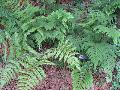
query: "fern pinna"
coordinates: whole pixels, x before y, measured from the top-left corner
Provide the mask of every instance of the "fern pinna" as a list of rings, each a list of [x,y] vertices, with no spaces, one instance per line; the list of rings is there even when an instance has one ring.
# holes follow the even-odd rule
[[[23,0],[1,0],[0,3],[0,43],[3,49],[0,51],[1,63],[4,62],[4,66],[5,67],[1,68],[0,87],[1,89],[8,83],[13,79],[16,78],[18,82],[17,83],[17,90],[31,90],[43,80],[46,76],[44,71],[41,66],[45,64],[59,66],[69,68],[72,76],[73,90],[88,90],[93,84],[93,78],[92,74],[97,70],[101,69],[107,74],[106,79],[107,83],[112,81],[112,72],[118,62],[116,59],[119,53],[120,35],[119,28],[118,24],[120,3],[119,0],[77,0],[58,0],[60,1],[54,0]],[[76,54],[81,55],[86,55],[88,60],[84,62],[81,61],[80,58],[76,57]],[[118,72],[119,70],[118,66],[117,68]],[[117,75],[117,76],[119,80],[119,75]]]

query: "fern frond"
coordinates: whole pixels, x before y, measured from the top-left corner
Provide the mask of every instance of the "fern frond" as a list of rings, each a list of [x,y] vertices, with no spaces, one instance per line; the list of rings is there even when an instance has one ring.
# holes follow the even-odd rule
[[[98,26],[97,26],[93,29],[97,32],[95,33],[101,33],[105,34],[109,37],[113,39],[114,44],[119,44],[120,42],[119,40],[120,36],[120,31],[115,28],[110,28],[100,25]]]
[[[11,79],[14,79],[16,77],[18,79],[17,86],[17,90],[32,90],[34,87],[35,86],[39,84],[41,80],[45,78],[45,76],[46,76],[44,71],[40,66],[44,64],[55,65],[55,64],[45,59],[45,60],[39,57],[38,58],[33,56],[33,55],[26,54],[24,57],[24,54],[22,58],[21,56],[18,61],[15,61],[11,60],[8,64],[7,62],[5,68],[2,69],[0,75],[1,73],[0,82],[0,87],[2,87],[11,81]]]
[[[45,51],[47,52],[44,54],[47,54],[42,57],[45,58],[50,58],[51,57],[56,60],[63,61],[65,64],[67,61],[68,65],[69,66],[72,68],[76,68],[75,67],[79,70],[80,70],[80,63],[77,57],[75,57],[75,48],[73,47],[72,46],[68,41],[63,42],[65,43],[60,43],[57,48],[53,48],[52,50]]]
[[[36,57],[33,57],[29,56],[31,57],[28,56],[28,57],[20,62],[20,63],[23,68],[22,70],[18,72],[19,76],[18,77],[18,86],[17,84],[18,90],[24,90],[22,89],[28,90],[32,90],[34,86],[37,86],[35,85],[39,84],[40,81],[44,78],[45,78],[45,74],[43,69],[39,66],[41,64],[39,64],[37,59],[36,61]]]
[[[9,62],[5,64],[8,64],[4,67],[6,68],[1,69],[2,74],[1,72],[0,83],[0,87],[2,87],[9,82],[10,82],[10,80],[15,78],[16,76],[16,75],[21,68],[20,67],[18,62],[14,61],[9,61]]]
[[[78,70],[73,70],[72,73],[72,77],[73,83],[72,81],[73,89],[74,90],[86,90],[90,89],[91,85],[92,87],[93,80],[92,73],[91,75],[90,71],[83,70],[83,72],[82,72]]]
[[[35,50],[34,51],[32,47],[31,49],[31,46],[27,44],[28,39],[27,38],[29,35],[33,34],[33,36],[33,38],[35,38],[36,43],[37,41],[38,46],[42,44],[40,43],[48,38],[55,39],[55,38],[59,40],[59,41],[63,41],[65,37],[65,33],[66,33],[68,29],[68,25],[66,24],[70,21],[69,20],[73,18],[71,14],[66,12],[62,10],[58,10],[55,12],[51,13],[48,17],[42,16],[37,17],[34,19],[32,19],[28,22],[23,22],[25,23],[21,26],[23,30],[24,34],[24,42],[25,50],[29,50],[27,51],[32,52],[37,55],[38,54]],[[34,12],[32,12],[30,13],[34,14]],[[54,29],[56,28],[57,30]],[[38,32],[36,33],[34,32]],[[34,33],[35,33],[34,35],[33,33]],[[24,13],[24,10],[23,11]],[[30,29],[31,28],[33,29]]]
[[[117,71],[117,74],[112,76],[114,77],[112,78],[115,78],[115,82],[114,80],[113,83],[114,89],[120,88],[120,84],[119,86],[120,80],[120,62],[119,60],[116,64],[116,67],[115,67]]]
[[[35,87],[34,86],[38,85],[41,80],[45,77],[45,74],[42,68],[38,67],[34,68],[36,67],[32,67],[32,68],[27,69],[29,70],[25,69],[25,71],[23,68],[23,70],[19,72],[18,83],[17,87],[18,89],[19,90],[24,90],[25,87],[25,90],[31,90]]]
[[[95,70],[97,65],[98,66],[99,66],[103,68],[104,70],[108,75],[109,79],[106,80],[112,80],[112,71],[115,66],[115,58],[116,60],[115,48],[111,45],[103,43],[99,44],[101,43],[97,44],[94,44],[94,46],[88,49],[86,53],[87,53],[87,54],[91,60],[91,61],[94,65]]]

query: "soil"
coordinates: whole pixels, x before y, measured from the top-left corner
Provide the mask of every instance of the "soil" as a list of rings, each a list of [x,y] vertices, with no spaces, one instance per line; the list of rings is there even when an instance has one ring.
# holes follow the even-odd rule
[[[46,78],[37,86],[32,90],[72,90],[72,82],[71,75],[70,71],[66,69],[58,68],[51,66],[46,66],[48,67],[44,67],[44,69],[46,73]],[[2,90],[18,90],[16,88],[17,80],[12,80],[9,84],[5,86]]]
[[[68,70],[63,68],[59,68],[51,66],[46,66],[42,67],[44,68],[46,75],[46,77],[43,81],[42,80],[40,84],[36,86],[33,90],[72,90],[72,83],[71,72]],[[113,86],[112,85],[111,83],[106,83],[105,79],[105,75],[106,76],[104,72],[97,72],[93,74],[94,82],[92,83],[94,83],[90,90],[112,90],[109,88]],[[13,79],[15,80],[10,80],[12,81],[1,90],[17,90],[16,87],[17,89],[16,85],[17,87],[17,79]],[[101,83],[101,85],[98,85],[98,83]]]

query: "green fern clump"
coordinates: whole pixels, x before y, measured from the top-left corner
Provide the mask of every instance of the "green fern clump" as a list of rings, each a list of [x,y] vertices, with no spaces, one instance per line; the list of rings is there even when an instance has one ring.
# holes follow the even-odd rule
[[[109,78],[107,78],[107,81],[111,81],[112,79],[112,72],[115,66],[116,61],[114,60],[116,59],[115,48],[112,46],[108,44],[103,43],[99,44],[101,43],[97,44],[94,44],[94,46],[88,49],[86,53],[88,54],[90,58],[92,63],[94,64],[94,66],[95,70],[97,66],[101,66],[99,67],[103,68],[103,70],[107,73]]]
[[[5,68],[1,69],[0,85],[1,88],[5,85],[11,81],[11,79],[15,79],[16,78],[18,82],[17,83],[17,90],[32,90],[34,87],[35,86],[40,83],[41,80],[45,78],[45,74],[43,69],[39,66],[45,64],[49,64],[50,64],[50,62],[48,63],[47,63],[47,59],[45,63],[45,59],[44,61],[40,61],[35,58],[37,57],[32,57],[29,55],[24,54],[26,55],[24,56],[17,61],[15,61],[11,60],[10,62],[6,63]],[[51,62],[51,66],[52,64]]]
[[[17,24],[21,24],[21,30],[19,30],[25,34],[23,35],[24,34],[20,34],[24,37],[23,38],[24,41],[20,40],[23,42],[23,48],[31,52],[32,51],[37,54],[38,53],[34,51],[28,43],[29,39],[28,40],[28,36],[31,36],[30,40],[31,39],[33,39],[36,43],[37,41],[37,47],[41,47],[41,43],[47,39],[49,38],[54,39],[58,39],[59,41],[63,41],[65,38],[66,33],[69,32],[69,27],[67,26],[71,23],[71,19],[74,17],[69,13],[68,13],[63,10],[58,10],[54,12],[53,12],[49,15],[47,17],[43,16],[38,16],[34,18],[33,18],[35,14],[35,12],[41,12],[42,10],[37,7],[34,7],[28,4],[25,8],[26,9],[20,10],[16,10],[15,15],[16,16],[17,14],[17,18],[20,19],[19,23]],[[28,48],[28,49],[26,48],[27,46]]]
[[[18,90],[31,90],[37,85],[38,85],[41,80],[45,78],[45,74],[43,69],[37,65],[39,65],[39,64],[37,60],[35,59],[37,58],[32,57],[34,58],[28,57],[27,58],[27,59],[22,61],[22,62],[19,63],[22,65],[23,69],[18,72],[18,76],[19,74],[18,78],[18,82],[17,86]]]
[[[41,80],[45,78],[45,74],[41,66],[45,64],[54,65],[58,66],[60,62],[61,67],[67,66],[72,72],[72,76],[73,90],[85,90],[89,89],[92,85],[93,81],[92,73],[98,68],[103,70],[107,75],[106,79],[109,83],[112,79],[112,71],[116,64],[116,60],[117,56],[116,54],[119,48],[119,42],[120,34],[119,30],[116,25],[115,10],[120,7],[119,0],[96,0],[88,2],[88,6],[84,6],[82,1],[76,0],[73,2],[68,3],[63,2],[62,4],[54,0],[40,0],[40,6],[35,6],[30,3],[29,0],[24,1],[24,5],[19,6],[19,0],[0,0],[0,23],[6,27],[3,29],[0,28],[0,44],[8,43],[8,49],[10,52],[8,56],[5,49],[2,57],[6,67],[1,69],[0,86],[3,87],[8,83],[15,77],[18,79],[17,90],[32,90]],[[44,49],[43,46],[43,42],[49,41],[49,39],[55,42],[56,45],[53,45],[53,47]],[[88,56],[89,61],[81,62],[81,60],[75,56],[79,51],[79,54],[84,54]],[[44,52],[40,53],[38,50],[42,48]],[[27,53],[24,58],[22,58],[24,53]],[[59,44],[56,44],[56,38]],[[45,6],[50,6],[48,7]]]

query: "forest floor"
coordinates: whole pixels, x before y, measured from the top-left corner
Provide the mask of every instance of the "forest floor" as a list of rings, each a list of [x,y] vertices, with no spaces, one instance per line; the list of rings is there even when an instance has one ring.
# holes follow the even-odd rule
[[[61,68],[57,68],[52,66],[45,66],[44,69],[46,74],[46,78],[37,86],[32,90],[72,90],[72,83],[71,72],[69,70]],[[96,72],[98,73],[93,74],[94,79],[93,86],[90,90],[111,90],[110,87],[112,86],[111,83],[106,83],[105,80],[105,74],[102,72],[98,72],[100,73]],[[1,90],[18,90],[16,89],[17,79],[13,79],[15,80],[10,80],[12,81]],[[98,84],[99,82],[99,86]],[[101,83],[103,84],[100,84]]]

